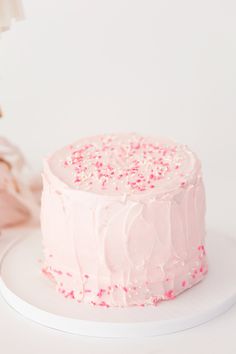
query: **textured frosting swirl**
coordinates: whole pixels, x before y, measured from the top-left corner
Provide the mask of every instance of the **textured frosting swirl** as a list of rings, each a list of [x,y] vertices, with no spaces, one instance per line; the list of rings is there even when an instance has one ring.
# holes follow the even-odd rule
[[[71,298],[79,302],[92,304],[98,306],[137,306],[156,305],[163,300],[171,299],[201,281],[207,272],[207,263],[204,244],[205,236],[205,196],[199,159],[184,145],[177,144],[167,139],[148,138],[133,134],[99,136],[81,140],[58,151],[44,162],[41,219],[45,259],[42,271],[56,283],[57,291],[67,298]]]
[[[103,135],[82,139],[71,145],[65,147],[57,152],[49,159],[49,163],[52,173],[68,186],[72,188],[101,194],[116,195],[124,194],[128,195],[154,193],[160,193],[175,189],[184,188],[191,179],[199,166],[199,162],[194,154],[188,149],[186,145],[178,144],[170,140],[160,138],[146,137],[135,134],[114,134],[110,135]]]

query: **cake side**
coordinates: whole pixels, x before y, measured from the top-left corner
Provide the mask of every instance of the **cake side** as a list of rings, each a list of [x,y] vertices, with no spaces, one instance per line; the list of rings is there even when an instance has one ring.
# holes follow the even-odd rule
[[[73,187],[59,176],[55,174],[55,167],[52,172],[51,158],[45,160],[43,176],[44,188],[42,198],[42,206],[41,217],[45,260],[43,272],[55,281],[57,290],[66,297],[100,306],[143,306],[149,304],[156,305],[159,301],[173,298],[183,291],[191,287],[202,279],[207,271],[207,264],[204,245],[205,233],[205,197],[199,160],[189,151],[187,162],[192,166],[184,166],[187,173],[177,180],[175,175],[160,187],[150,188],[146,191],[138,191],[131,189],[116,193],[109,190],[107,194],[102,189],[97,193],[83,189]],[[67,161],[64,155],[59,163]]]

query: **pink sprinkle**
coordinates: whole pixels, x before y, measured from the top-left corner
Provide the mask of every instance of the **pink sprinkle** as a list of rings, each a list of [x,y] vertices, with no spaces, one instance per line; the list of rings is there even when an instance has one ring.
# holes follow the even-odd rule
[[[65,295],[66,298],[71,297],[73,300],[75,298],[73,289],[72,291],[71,291]]]
[[[99,289],[99,293],[98,291],[97,295],[100,299],[102,297],[104,292],[106,292],[106,290],[104,289]]]
[[[202,273],[204,269],[202,265],[199,269],[199,273],[200,271]]]
[[[62,275],[63,274],[62,271],[54,269],[53,268],[53,272],[54,272],[59,275]]]
[[[85,274],[84,277],[88,279],[89,277],[89,275]]]
[[[177,146],[170,146],[158,143],[152,143],[142,137],[134,137],[123,142],[112,136],[110,137],[104,136],[100,138],[96,144],[90,143],[84,143],[76,146],[72,146],[69,150],[68,155],[64,162],[65,169],[68,165],[73,168],[74,182],[91,189],[93,185],[93,179],[103,189],[110,188],[116,190],[116,181],[121,180],[127,188],[133,191],[145,191],[149,188],[154,188],[152,181],[160,180],[173,170],[182,165],[179,161],[174,159],[177,150]],[[148,180],[143,179],[143,175],[150,175]],[[119,163],[127,160],[127,166]],[[150,165],[154,169],[149,169]]]
[[[85,291],[84,289],[85,293],[90,293],[92,291],[90,289],[86,289]]]
[[[154,297],[152,301],[153,305],[157,306],[160,301],[161,300],[156,297]]]
[[[184,279],[182,282],[182,287],[185,287],[186,285],[186,281]]]
[[[74,181],[74,183],[80,183],[81,182],[80,178],[77,177]]]
[[[174,297],[173,290],[168,290],[170,291],[166,291],[165,294],[165,298],[169,299],[173,299]]]
[[[72,277],[72,274],[68,272],[65,274],[70,277]]]
[[[126,292],[128,292],[128,288],[127,287],[123,287],[123,290]]]
[[[103,301],[99,303],[99,306],[105,307],[109,308],[107,307],[111,307],[104,301]]]

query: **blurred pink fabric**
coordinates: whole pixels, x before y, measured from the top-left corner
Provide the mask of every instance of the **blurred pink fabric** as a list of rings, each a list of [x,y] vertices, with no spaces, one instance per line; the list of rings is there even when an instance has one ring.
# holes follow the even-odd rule
[[[22,153],[5,138],[0,137],[0,230],[4,227],[15,225],[23,222],[27,220],[31,217],[37,219],[39,212],[37,202],[35,198],[36,189],[40,194],[40,185],[36,186],[35,181],[31,183],[30,179],[25,177],[24,172],[26,165]],[[0,0],[0,33],[10,28],[13,21],[16,20],[20,20],[24,18],[23,8],[21,0]]]
[[[3,30],[4,31],[9,29],[11,25],[13,20],[20,20],[24,18],[23,9],[22,3],[21,0],[0,0],[0,34]]]
[[[37,220],[39,215],[39,203],[41,188],[41,180],[39,176],[33,178],[29,175],[24,158],[20,150],[6,139],[0,136],[0,229],[2,228],[12,226],[24,222],[30,218]]]

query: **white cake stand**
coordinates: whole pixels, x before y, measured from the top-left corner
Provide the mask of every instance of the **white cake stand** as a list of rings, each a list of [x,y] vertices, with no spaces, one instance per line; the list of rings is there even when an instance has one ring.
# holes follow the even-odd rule
[[[100,308],[76,303],[72,300],[66,299],[56,293],[53,284],[41,275],[39,259],[42,259],[40,230],[32,230],[25,236],[17,235],[14,245],[11,234],[11,243],[2,256],[1,263],[1,271],[0,288],[2,295],[8,304],[25,317],[45,326],[66,332],[88,336],[107,337],[133,337],[161,335],[179,331],[199,325],[227,311],[236,301],[236,240],[213,232],[208,232],[207,243],[207,248],[209,260],[209,274],[201,283],[172,300],[163,302],[158,307],[131,308],[125,309]]]

